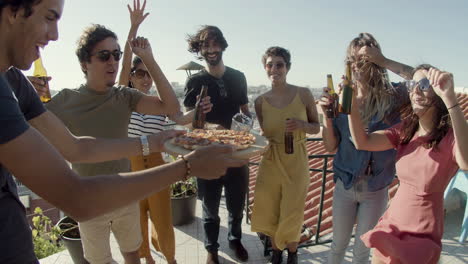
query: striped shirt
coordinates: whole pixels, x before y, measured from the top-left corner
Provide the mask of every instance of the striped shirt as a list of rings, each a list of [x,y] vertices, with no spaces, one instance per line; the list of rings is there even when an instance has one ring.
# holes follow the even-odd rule
[[[170,125],[166,120],[166,116],[162,115],[149,115],[141,114],[136,112],[132,112],[128,129],[128,137],[139,137],[144,135],[148,135],[155,134],[165,129],[165,126]]]

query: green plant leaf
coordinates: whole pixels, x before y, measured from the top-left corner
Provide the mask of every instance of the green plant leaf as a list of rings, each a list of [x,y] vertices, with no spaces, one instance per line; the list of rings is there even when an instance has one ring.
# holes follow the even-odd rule
[[[40,207],[36,207],[34,211],[34,214],[42,214],[43,212],[41,208]]]

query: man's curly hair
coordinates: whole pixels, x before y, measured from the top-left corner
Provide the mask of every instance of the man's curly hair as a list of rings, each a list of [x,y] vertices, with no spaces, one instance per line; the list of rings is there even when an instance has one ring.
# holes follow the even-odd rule
[[[189,43],[188,51],[192,53],[199,54],[203,45],[205,45],[211,40],[219,44],[223,51],[229,46],[221,31],[218,27],[209,25],[204,25],[198,30],[196,34],[192,35],[188,35],[187,39],[188,45]]]
[[[118,41],[117,35],[112,31],[106,28],[104,25],[94,24],[86,28],[78,40],[77,45],[76,54],[78,58],[80,63],[90,62],[91,58],[92,51],[97,44],[105,39],[111,37]]]

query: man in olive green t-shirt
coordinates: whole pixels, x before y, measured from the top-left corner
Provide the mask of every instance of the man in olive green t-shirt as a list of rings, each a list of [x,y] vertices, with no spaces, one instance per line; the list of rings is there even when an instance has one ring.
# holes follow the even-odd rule
[[[110,138],[126,138],[129,119],[133,111],[154,115],[175,113],[179,111],[179,104],[175,94],[153,57],[151,49],[148,44],[144,45],[134,42],[132,46],[133,51],[142,59],[156,83],[166,84],[157,86],[161,98],[145,95],[137,90],[121,86],[114,86],[120,59],[122,55],[115,33],[100,25],[93,25],[85,30],[80,39],[76,53],[79,59],[81,67],[87,82],[76,89],[64,89],[55,96],[46,104],[47,108],[63,121],[72,133],[78,136],[86,136]],[[109,263],[113,261],[109,245],[109,233],[111,229],[118,242],[126,263],[139,263],[138,250],[142,240],[140,229],[138,202],[126,207],[93,219],[79,223],[85,258],[92,263]],[[108,162],[72,164],[73,168],[79,175],[89,177],[130,171],[130,165],[127,159],[108,161]]]
[[[143,94],[137,90],[124,87],[110,87],[107,92],[101,93],[94,91],[85,84],[76,89],[64,89],[55,96],[50,102],[46,104],[47,109],[59,117],[73,134],[81,136],[87,135],[88,136],[110,138],[123,138],[127,137],[127,129],[131,113],[136,107]],[[116,160],[98,163],[79,163],[72,164],[72,168],[82,176],[91,176],[121,172],[126,172],[130,171],[130,165],[127,159]]]

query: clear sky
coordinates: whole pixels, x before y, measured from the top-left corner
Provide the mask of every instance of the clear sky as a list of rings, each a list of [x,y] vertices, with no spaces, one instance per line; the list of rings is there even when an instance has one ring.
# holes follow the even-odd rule
[[[146,9],[150,14],[140,27],[139,35],[146,36],[150,41],[157,60],[170,82],[185,83],[186,73],[175,69],[196,57],[187,51],[186,35],[193,33],[203,24],[216,25],[222,30],[229,45],[223,56],[225,64],[244,72],[249,85],[269,84],[260,60],[262,54],[269,47],[275,45],[289,49],[292,55],[292,67],[287,80],[293,84],[314,87],[326,86],[326,74],[332,73],[336,84],[343,72],[345,51],[349,41],[362,31],[372,33],[379,42],[386,57],[414,66],[425,62],[454,73],[456,86],[468,86],[468,0],[425,1],[381,0],[269,0],[148,0]],[[122,49],[130,24],[128,11],[126,5],[132,0],[65,0],[64,16],[59,23],[59,40],[48,45],[42,53],[45,66],[52,78],[51,89],[73,88],[84,82],[75,53],[76,41],[84,28],[92,23],[103,24],[117,33]],[[396,75],[390,75],[393,81],[400,80]]]

